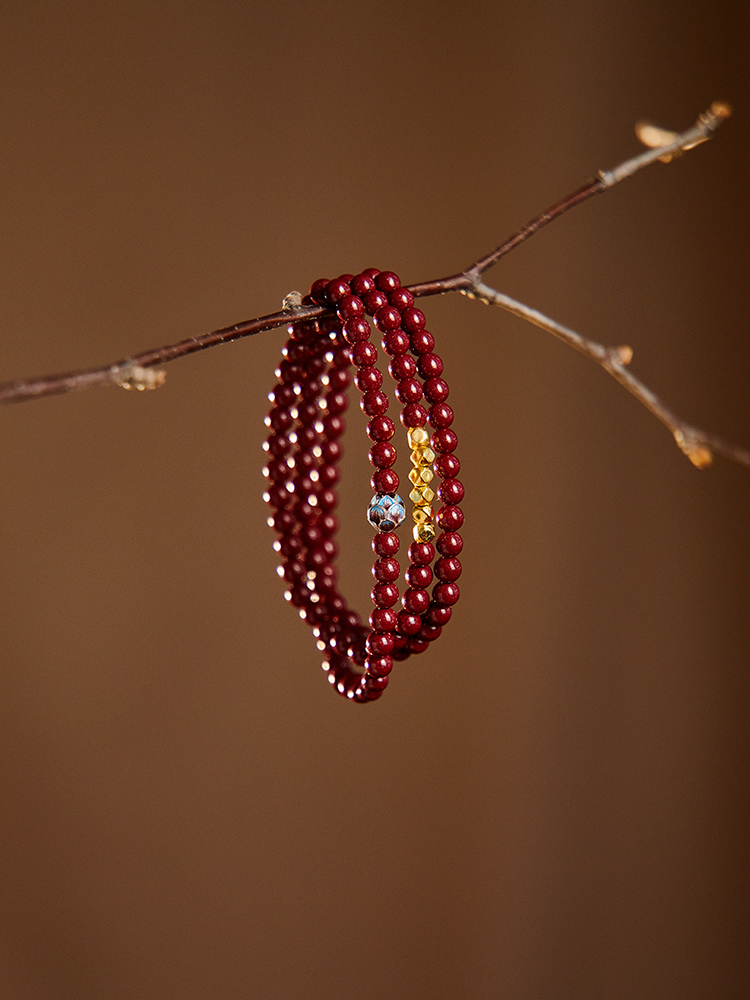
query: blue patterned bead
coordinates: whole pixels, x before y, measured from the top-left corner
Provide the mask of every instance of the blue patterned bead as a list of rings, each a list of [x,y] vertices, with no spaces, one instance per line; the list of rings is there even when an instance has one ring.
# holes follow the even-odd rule
[[[382,494],[375,494],[369,504],[367,514],[368,520],[371,526],[382,532],[391,532],[401,524],[405,517],[405,509],[404,502],[398,494]]]

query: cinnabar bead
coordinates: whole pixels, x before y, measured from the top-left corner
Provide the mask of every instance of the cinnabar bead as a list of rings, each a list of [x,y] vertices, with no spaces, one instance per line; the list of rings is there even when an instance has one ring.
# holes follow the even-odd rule
[[[320,467],[318,471],[319,481],[322,485],[327,487],[335,485],[340,480],[340,472],[338,466],[330,465],[325,465]]]
[[[454,582],[460,577],[462,570],[460,560],[454,557],[443,557],[436,562],[435,567],[435,576],[442,582]]]
[[[399,485],[399,478],[397,473],[391,468],[378,469],[371,477],[370,483],[374,493],[396,493]]]
[[[338,439],[334,440],[330,440],[322,445],[322,461],[329,464],[338,462],[343,454],[343,447]]]
[[[357,317],[347,320],[343,327],[343,334],[344,338],[348,344],[352,345],[369,340],[371,332],[369,325],[365,319],[361,317]]]
[[[380,390],[368,390],[363,396],[360,404],[363,412],[369,416],[375,416],[383,414],[387,411],[389,403],[387,395]]]
[[[375,278],[376,287],[383,292],[389,293],[395,289],[400,287],[401,283],[399,278],[395,273],[388,271],[381,271]]]
[[[427,565],[412,565],[406,570],[405,574],[406,580],[410,587],[417,589],[424,589],[430,585],[433,575],[431,567]]]
[[[374,278],[365,273],[361,273],[353,278],[350,284],[351,289],[354,294],[361,297],[365,296],[369,292],[375,290],[375,285]]]
[[[399,536],[394,532],[380,532],[374,536],[372,543],[372,548],[375,553],[382,557],[389,557],[393,556],[399,551],[400,543]]]
[[[388,292],[388,297],[389,303],[400,311],[413,306],[414,298],[412,294],[408,289],[402,287],[398,287]]]
[[[332,439],[340,437],[343,433],[345,429],[345,423],[343,418],[339,414],[334,414],[326,417],[323,421],[323,433],[327,438]]]
[[[459,474],[461,466],[460,462],[456,456],[452,454],[443,454],[438,456],[433,464],[434,471],[440,476],[445,479],[453,478]]]
[[[372,629],[381,632],[393,632],[397,626],[398,618],[398,614],[391,608],[380,608],[372,611],[369,617],[369,623]]]
[[[332,391],[341,391],[347,388],[351,381],[351,376],[349,368],[349,361],[347,357],[346,363],[347,367],[343,368],[337,367],[330,370],[328,375],[329,379],[329,386]]]
[[[391,306],[382,306],[374,315],[373,319],[378,330],[382,333],[397,329],[400,325],[401,321],[401,315],[399,311]]]
[[[352,347],[350,353],[352,364],[359,368],[367,366],[373,366],[377,362],[378,354],[376,345],[369,341],[364,341],[356,344]]]
[[[457,436],[453,430],[449,428],[445,428],[436,431],[431,438],[431,444],[432,448],[437,454],[448,453],[452,453],[457,446],[458,440]]]
[[[436,603],[440,605],[450,606],[455,604],[458,600],[460,595],[459,586],[455,583],[452,582],[448,583],[439,583],[433,589],[433,597]]]
[[[402,423],[406,428],[415,427],[422,427],[426,425],[428,418],[428,411],[420,402],[410,403],[403,407],[400,417]]]
[[[286,431],[292,426],[293,418],[287,409],[275,408],[269,415],[268,421],[271,428],[275,431]]]
[[[281,384],[276,387],[270,395],[273,402],[280,408],[287,408],[296,400],[296,393],[293,386],[286,384]]]
[[[430,408],[429,421],[433,428],[440,429],[449,428],[453,421],[454,417],[452,408],[447,403],[436,403]]]
[[[443,503],[451,505],[459,504],[464,499],[464,488],[462,483],[457,479],[445,479],[440,484],[437,491],[439,497]]]
[[[428,610],[425,616],[429,624],[443,626],[449,621],[452,613],[452,608],[447,606],[440,606],[432,605]]]
[[[404,593],[402,599],[402,604],[405,610],[413,614],[422,614],[428,607],[430,602],[428,592],[423,589],[408,588]]]
[[[366,294],[363,299],[366,310],[368,314],[373,315],[381,308],[388,306],[388,299],[385,293],[377,289]]]
[[[285,481],[291,472],[285,458],[275,458],[268,463],[267,470],[269,479],[273,482],[281,481]],[[295,459],[295,465],[297,464]]]
[[[399,381],[405,378],[413,377],[416,373],[417,367],[415,360],[409,354],[402,354],[393,357],[388,367],[389,372],[394,379]]]
[[[431,333],[424,329],[418,329],[410,333],[411,348],[414,353],[420,354],[432,353],[435,343],[434,338]]]
[[[407,611],[398,612],[398,621],[397,630],[401,635],[406,636],[414,635],[422,628],[422,621],[420,616]]]
[[[388,684],[389,677],[386,675],[375,675],[372,673],[367,673],[362,683],[366,693],[366,700],[376,700]]]
[[[372,574],[378,582],[385,583],[392,582],[398,579],[400,572],[400,567],[398,561],[394,558],[381,558],[374,563],[372,569]]]
[[[392,583],[379,583],[371,590],[371,598],[375,607],[389,608],[393,607],[397,602],[399,598],[399,594],[398,587]]]
[[[432,543],[415,541],[410,544],[408,551],[410,561],[414,566],[425,565],[431,563],[434,557],[435,551]]]
[[[372,465],[377,468],[389,468],[395,463],[397,455],[396,448],[388,441],[378,441],[370,449],[368,455],[369,460]]]
[[[272,485],[268,491],[269,499],[269,503],[276,508],[284,508],[290,505],[292,498],[292,494],[287,491],[285,484],[278,483]]]
[[[383,376],[379,369],[373,366],[360,367],[354,377],[355,384],[361,392],[380,389],[383,383]]]
[[[429,643],[416,637],[410,639],[407,647],[410,653],[417,654],[425,651],[429,647]]]
[[[328,302],[335,305],[338,301],[346,296],[350,295],[350,286],[348,281],[337,278],[329,282],[326,287],[326,297]]]
[[[332,510],[338,505],[338,495],[336,491],[330,488],[326,488],[317,493],[317,506],[322,510]]]
[[[326,537],[336,533],[338,529],[338,520],[335,515],[329,512],[324,512],[318,520],[318,525],[321,531]]]
[[[364,316],[365,308],[361,299],[356,295],[348,294],[337,301],[336,306],[337,312],[340,318],[345,321],[349,321],[356,317]]]
[[[442,360],[437,354],[431,353],[427,353],[419,356],[417,365],[420,374],[424,379],[429,379],[437,377],[441,375],[443,371],[443,364]],[[425,386],[425,394],[426,392],[426,384]]]
[[[393,661],[390,655],[386,654],[384,655],[368,656],[365,662],[365,669],[375,678],[379,678],[385,680],[392,669]],[[388,633],[382,633],[383,637]]]
[[[442,507],[438,512],[437,517],[437,522],[442,531],[449,532],[457,531],[462,525],[464,520],[464,516],[460,507],[452,505]]]
[[[382,339],[381,345],[385,353],[391,356],[403,355],[409,350],[410,344],[409,336],[402,329],[391,329]]]
[[[387,441],[391,439],[395,432],[395,424],[389,417],[383,415],[374,417],[368,422],[367,429],[367,433],[372,441]]]
[[[313,521],[303,526],[301,535],[305,543],[308,547],[313,547],[319,544],[322,540],[324,535],[320,525]]]
[[[425,325],[425,315],[417,308],[413,307],[409,307],[402,311],[402,325],[403,329],[410,333],[423,329]]]
[[[379,657],[390,654],[393,650],[394,640],[391,632],[373,632],[366,638],[366,651],[370,657]]]
[[[436,543],[437,550],[444,556],[456,556],[462,551],[463,541],[460,535],[456,532],[446,532],[438,536]]]
[[[316,304],[323,305],[328,304],[327,293],[327,287],[329,283],[329,279],[318,279],[313,284],[311,288],[310,295],[313,300]]]
[[[297,406],[297,413],[300,423],[305,424],[309,424],[315,421],[320,415],[320,410],[317,401],[307,400]]]
[[[291,443],[286,436],[277,434],[276,436],[269,439],[268,443],[269,447],[268,450],[270,454],[277,456],[285,455],[291,448]]]
[[[336,414],[344,412],[348,408],[349,402],[347,394],[343,392],[336,391],[328,393],[325,397],[326,409],[329,414]]]
[[[442,627],[428,624],[424,624],[417,635],[417,639],[427,642],[435,641],[442,634]]]
[[[430,377],[425,382],[423,387],[425,398],[431,403],[442,403],[449,397],[449,388],[447,384],[443,379],[436,377]],[[428,355],[428,357],[435,357],[435,355]]]
[[[396,389],[396,396],[403,404],[416,403],[422,398],[423,391],[422,385],[417,378],[405,378],[398,383]]]

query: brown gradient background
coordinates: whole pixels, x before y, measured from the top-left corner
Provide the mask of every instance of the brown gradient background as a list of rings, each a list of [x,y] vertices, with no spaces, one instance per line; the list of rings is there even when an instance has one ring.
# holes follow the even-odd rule
[[[3,614],[0,707],[1,998],[328,998],[728,998],[748,996],[747,825],[750,474],[723,461],[701,474],[682,457],[663,428],[592,363],[518,320],[459,297],[427,303],[451,385],[468,497],[462,600],[442,640],[425,656],[400,666],[382,702],[353,707],[328,691],[309,632],[283,600],[261,493],[263,418],[284,333],[277,331],[171,364],[164,390],[140,394],[105,389],[5,408],[0,414]],[[669,168],[658,166],[562,220],[491,272],[493,284],[594,337],[635,348],[634,370],[690,421],[750,445],[747,291],[750,125],[749,29],[745,3],[206,3],[30,4],[4,16],[0,44],[3,379],[93,365],[276,309],[289,290],[374,263],[415,282],[456,271],[593,173],[637,151],[631,126],[642,116],[683,128],[715,97],[733,102],[737,113],[714,141]],[[342,580],[353,601],[366,610],[371,556],[362,513],[368,494],[363,421],[353,408],[342,496]]]

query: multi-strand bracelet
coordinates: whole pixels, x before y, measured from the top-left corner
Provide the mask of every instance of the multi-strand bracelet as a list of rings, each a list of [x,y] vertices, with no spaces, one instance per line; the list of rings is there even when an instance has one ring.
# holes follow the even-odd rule
[[[266,423],[271,432],[266,442],[268,491],[263,495],[274,511],[268,522],[279,535],[274,545],[282,560],[279,572],[289,586],[284,595],[312,627],[329,680],[339,693],[357,702],[375,701],[387,686],[393,662],[425,650],[441,633],[459,596],[459,589],[463,486],[457,477],[461,466],[454,453],[457,442],[441,358],[434,351],[434,339],[411,295],[394,273],[368,269],[359,274],[314,282],[307,302],[329,306],[335,315],[291,324]],[[353,366],[362,409],[368,419],[373,496],[367,511],[368,522],[375,528],[372,602],[368,628],[337,590],[335,511],[347,396]],[[394,531],[407,515],[396,472],[395,423],[387,415],[389,404],[367,315],[382,334],[382,350],[391,358],[387,369],[394,380],[413,466],[409,475],[414,537],[408,549],[407,588],[399,594],[399,536]],[[436,496],[442,505],[434,511]]]

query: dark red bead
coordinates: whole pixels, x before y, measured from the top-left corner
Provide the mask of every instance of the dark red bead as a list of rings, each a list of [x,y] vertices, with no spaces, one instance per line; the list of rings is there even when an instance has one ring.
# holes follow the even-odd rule
[[[410,653],[417,654],[425,651],[429,646],[429,642],[419,639],[415,637],[409,640],[408,648]]]
[[[321,516],[318,522],[321,532],[326,536],[334,535],[338,529],[338,520],[335,515],[329,512],[324,512]]]
[[[344,412],[348,408],[349,402],[346,392],[338,392],[334,391],[328,393],[325,397],[326,409],[329,414],[336,414]]]
[[[386,632],[391,632],[396,628],[398,620],[398,614],[391,608],[381,608],[373,610],[369,617],[369,624],[375,631]]]
[[[375,535],[372,542],[372,548],[375,553],[382,557],[392,557],[399,551],[400,543],[399,536],[394,532],[383,532]]]
[[[343,417],[337,414],[333,414],[326,417],[323,421],[324,434],[328,439],[333,439],[341,436],[345,429],[345,421]]]
[[[352,345],[369,340],[371,332],[369,325],[365,319],[361,317],[356,317],[346,321],[343,326],[343,335],[346,342]]]
[[[296,400],[296,394],[293,386],[286,384],[281,384],[276,387],[272,394],[274,403],[280,408],[287,408]]]
[[[452,608],[447,606],[438,606],[432,605],[428,610],[425,616],[429,624],[443,626],[449,621],[452,614]]]
[[[395,463],[397,455],[396,448],[387,441],[378,441],[370,449],[368,455],[369,460],[372,465],[377,468],[389,468]]]
[[[422,626],[422,627],[417,635],[417,638],[422,641],[429,642],[435,641],[442,634],[442,627],[428,624]]]
[[[457,479],[446,479],[441,482],[437,491],[439,497],[443,503],[453,505],[458,504],[464,499],[464,488],[462,483]]]
[[[336,391],[341,391],[347,388],[351,381],[351,374],[349,368],[349,363],[347,358],[347,367],[343,368],[337,367],[330,370],[328,375],[329,381],[329,389]]]
[[[328,279],[318,279],[313,284],[311,288],[310,295],[314,302],[320,305],[328,304],[327,291],[327,287],[329,283]]]
[[[372,632],[367,636],[366,643],[366,651],[370,657],[379,657],[390,654],[393,650],[394,640],[391,632]]]
[[[292,494],[288,492],[285,485],[280,484],[273,484],[268,491],[269,503],[273,506],[279,508],[287,507],[292,502]]]
[[[454,431],[449,428],[445,428],[436,431],[432,436],[431,441],[432,449],[438,454],[453,452],[457,446],[458,442],[458,438]]]
[[[303,527],[301,534],[304,541],[309,547],[317,546],[323,539],[324,535],[319,524],[312,522]]]
[[[428,417],[428,410],[420,403],[410,403],[403,407],[400,417],[402,424],[406,427],[423,427],[427,423]]]
[[[373,315],[381,308],[388,306],[388,302],[387,295],[381,291],[377,290],[365,294],[363,300],[366,310],[368,314]]]
[[[371,592],[372,603],[378,607],[389,608],[394,606],[397,602],[399,598],[399,594],[398,587],[392,583],[382,583],[375,586]]]
[[[441,555],[446,556],[456,556],[462,551],[463,545],[463,541],[460,535],[456,532],[445,532],[437,537],[436,546]]]
[[[429,595],[426,590],[409,588],[405,591],[402,598],[402,604],[405,610],[412,614],[421,614],[426,610],[429,605]]]
[[[354,365],[359,368],[367,366],[373,366],[377,362],[378,354],[376,345],[369,341],[364,341],[356,344],[351,348],[351,360]]]
[[[383,381],[383,377],[379,369],[373,366],[360,367],[354,377],[355,384],[362,393],[372,390],[376,390],[381,388]]]
[[[420,310],[414,307],[410,307],[402,310],[402,325],[403,329],[410,333],[423,329],[425,325],[425,316]]]
[[[331,440],[322,445],[322,462],[330,464],[334,464],[339,461],[343,453],[343,447],[340,441],[336,440]]]
[[[406,570],[405,577],[409,586],[418,590],[427,588],[432,581],[433,574],[430,566],[426,565],[412,565]]]
[[[337,466],[331,465],[323,465],[318,469],[319,481],[324,487],[329,487],[334,485],[340,480],[340,472]]]
[[[284,577],[287,581],[292,582],[300,579],[306,575],[307,567],[305,563],[297,559],[290,559],[285,563],[283,568],[284,572]],[[325,562],[319,564],[320,566],[325,565]]]
[[[388,292],[388,297],[390,304],[401,311],[412,306],[413,306],[414,298],[411,292],[405,288],[399,287]]]
[[[420,355],[418,362],[418,369],[421,376],[426,379],[430,379],[440,376],[443,371],[443,364],[442,359],[436,354],[430,353]],[[427,388],[425,384],[425,394]]]
[[[268,439],[269,453],[273,455],[280,456],[284,455],[291,449],[291,443],[285,435],[277,434]]]
[[[374,675],[370,673],[366,675],[362,683],[366,693],[365,700],[375,700],[387,685],[389,679],[387,675]]]
[[[460,471],[461,466],[458,458],[452,454],[443,454],[438,456],[433,464],[433,468],[438,475],[446,479],[454,478]]]
[[[376,287],[381,291],[389,293],[395,289],[400,287],[401,283],[399,278],[395,273],[387,271],[381,271],[375,278]]]
[[[422,385],[418,379],[414,378],[401,379],[396,388],[396,396],[403,404],[416,403],[422,398]]]
[[[436,603],[440,605],[449,606],[453,605],[459,600],[460,592],[457,583],[450,583],[441,583],[436,585],[433,589],[433,597]]]
[[[462,569],[460,560],[454,557],[443,557],[436,562],[435,567],[435,576],[442,582],[454,582],[460,577]]]
[[[288,510],[279,510],[273,517],[275,530],[280,533],[284,533],[289,531],[296,525],[296,519],[293,513]]]
[[[300,426],[296,432],[298,445],[302,448],[310,448],[319,442],[319,436],[318,432],[313,425]],[[334,418],[340,422],[341,430],[343,434],[344,424],[343,417]]]
[[[376,268],[370,267],[371,268],[366,268],[361,271],[361,275],[369,277],[374,281],[376,277],[380,274],[380,270]]]
[[[269,479],[273,482],[285,482],[291,472],[285,458],[277,458],[270,461],[267,467]]]
[[[336,310],[341,319],[347,321],[364,315],[365,309],[363,302],[358,296],[349,294],[338,300],[336,304]]]
[[[401,354],[393,357],[388,367],[390,373],[394,380],[399,381],[405,378],[409,378],[415,375],[417,368],[414,358],[407,354]]]
[[[402,329],[394,329],[386,333],[381,342],[384,352],[390,356],[404,355],[409,349],[410,345],[409,337]]]
[[[398,561],[394,558],[380,558],[373,564],[372,571],[373,575],[379,583],[389,583],[397,580],[400,574],[400,567]]]
[[[269,413],[269,423],[271,428],[276,431],[286,431],[292,426],[293,418],[286,409],[276,408]]]
[[[391,468],[379,469],[371,476],[370,484],[374,493],[396,493],[399,486],[399,478],[397,473]]]
[[[367,433],[372,441],[387,441],[391,439],[395,432],[395,424],[388,416],[376,416],[371,419],[367,426]]]
[[[317,493],[317,506],[322,510],[332,510],[338,505],[338,495],[334,489],[326,488]]]
[[[417,354],[421,354],[432,353],[435,343],[433,335],[425,329],[414,330],[410,335],[411,347],[412,351]]]
[[[435,553],[433,545],[428,542],[415,542],[410,543],[408,551],[410,562],[414,565],[426,565],[432,562]]]
[[[401,635],[406,636],[414,635],[422,628],[422,621],[419,615],[410,613],[407,611],[403,611],[398,614],[398,621],[397,630]]]
[[[375,283],[374,278],[367,274],[363,273],[354,277],[350,284],[351,289],[354,294],[361,297],[365,296],[369,292],[375,290]]]
[[[387,679],[387,675],[391,672],[393,664],[392,656],[384,655],[368,656],[365,662],[365,667],[369,674],[376,678]],[[381,634],[384,636],[388,634]]]
[[[316,401],[311,400],[307,400],[299,404],[297,411],[299,421],[303,424],[310,424],[317,420],[320,415],[320,409]]]
[[[326,287],[326,294],[328,303],[335,304],[346,296],[350,295],[350,287],[349,282],[338,278],[329,282]]]
[[[370,417],[384,414],[387,411],[389,404],[388,396],[380,390],[368,390],[363,396],[360,404],[363,411]]]
[[[442,429],[450,427],[454,418],[453,409],[447,403],[436,403],[430,408],[429,421],[432,426],[437,429]]]
[[[457,531],[462,525],[465,518],[460,507],[449,505],[440,509],[437,515],[437,522],[442,531],[449,532]]]
[[[375,313],[373,318],[377,329],[383,333],[397,329],[401,323],[401,315],[398,310],[390,306],[383,306]]]
[[[446,382],[442,378],[432,377],[427,379],[424,384],[424,394],[426,399],[431,403],[442,403],[449,397],[449,388]],[[428,357],[435,357],[433,354]]]

